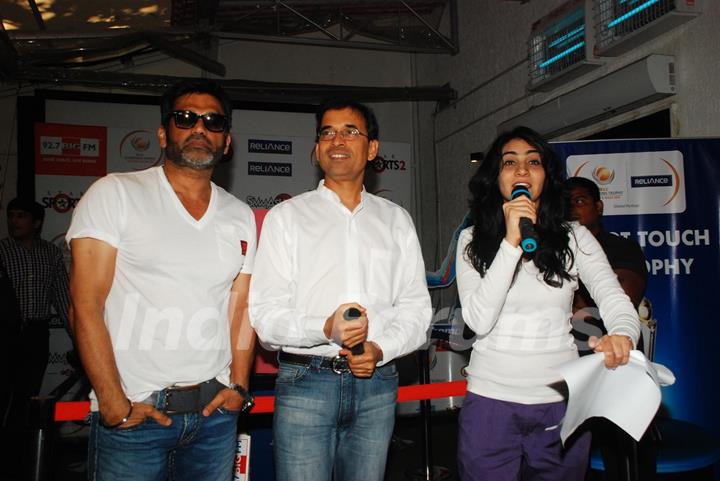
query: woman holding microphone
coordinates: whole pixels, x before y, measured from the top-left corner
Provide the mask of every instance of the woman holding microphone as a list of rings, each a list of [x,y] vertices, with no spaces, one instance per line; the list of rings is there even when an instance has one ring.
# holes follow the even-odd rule
[[[601,248],[591,233],[579,224],[565,222],[562,192],[563,172],[558,158],[548,143],[537,133],[525,127],[519,127],[496,138],[470,182],[472,225],[461,233],[457,254],[457,280],[464,321],[477,335],[468,369],[468,390],[460,415],[458,458],[462,481],[583,480],[588,466],[590,435],[582,434],[562,445],[559,425],[565,413],[567,392],[562,379],[552,368],[578,357],[571,331],[572,301],[580,277],[598,305],[609,334],[590,341],[595,351],[604,353],[606,366],[611,369],[628,362],[630,350],[634,348],[640,329],[636,311],[620,286]],[[527,253],[521,247],[521,221],[530,226],[523,229]]]

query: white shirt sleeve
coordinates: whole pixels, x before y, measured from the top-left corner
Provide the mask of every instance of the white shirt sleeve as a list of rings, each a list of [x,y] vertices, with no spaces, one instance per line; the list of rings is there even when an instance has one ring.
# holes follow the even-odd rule
[[[125,194],[119,182],[111,176],[106,176],[94,182],[82,197],[74,210],[71,223],[66,236],[66,241],[69,245],[72,239],[81,238],[93,238],[106,242],[116,249],[119,245],[122,231],[125,221],[124,196]]]
[[[640,331],[640,327],[637,313],[630,300],[623,290],[618,281],[615,273],[612,269],[602,248],[590,231],[579,225],[574,225],[574,235],[578,247],[575,255],[580,279],[586,286],[590,295],[598,306],[601,316],[609,334],[629,336],[637,346]]]
[[[420,245],[416,232],[408,213],[405,213],[409,226],[402,258],[399,262],[394,264],[401,270],[402,288],[389,315],[392,317],[380,335],[368,340],[376,342],[383,351],[383,361],[378,366],[416,350],[428,339],[427,333],[432,317],[432,306],[426,283],[426,273]]]
[[[483,278],[472,265],[465,253],[466,249],[472,238],[472,226],[462,231],[459,238],[456,256],[456,275],[459,297],[462,308],[463,320],[477,335],[484,335],[492,330],[504,305],[509,290],[519,261],[522,255],[522,250],[518,247],[514,247],[503,239],[496,255]]]
[[[279,209],[272,209],[265,218],[255,260],[254,271],[250,286],[249,307],[250,320],[260,339],[266,347],[277,350],[282,346],[309,347],[330,342],[322,331],[327,317],[317,316],[310,316],[293,307],[293,285],[292,270],[293,254],[291,250],[295,244],[292,240],[282,220]]]

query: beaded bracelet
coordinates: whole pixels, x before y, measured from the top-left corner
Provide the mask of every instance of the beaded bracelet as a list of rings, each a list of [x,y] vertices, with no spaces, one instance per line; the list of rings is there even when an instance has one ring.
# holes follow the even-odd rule
[[[115,429],[126,423],[129,419],[131,415],[134,405],[132,401],[128,401],[130,407],[128,413],[119,422],[112,425],[107,425],[101,417],[101,419],[103,426],[107,429]]]

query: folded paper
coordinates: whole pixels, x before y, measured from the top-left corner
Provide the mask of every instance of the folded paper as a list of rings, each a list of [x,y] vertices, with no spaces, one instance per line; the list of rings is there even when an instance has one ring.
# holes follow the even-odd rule
[[[663,365],[650,362],[640,351],[634,350],[630,353],[629,363],[610,370],[604,366],[604,353],[595,353],[555,367],[567,383],[569,395],[566,414],[561,429],[561,438],[564,444],[568,437],[586,420],[593,417],[604,417],[617,425],[635,439],[639,441],[657,412],[661,399],[660,386],[672,385],[675,381],[673,373]]]

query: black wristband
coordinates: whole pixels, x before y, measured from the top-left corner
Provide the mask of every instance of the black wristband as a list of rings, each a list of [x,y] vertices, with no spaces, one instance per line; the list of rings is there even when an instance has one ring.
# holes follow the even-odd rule
[[[106,429],[115,429],[126,423],[129,419],[131,415],[134,406],[133,402],[128,400],[129,404],[129,410],[125,417],[122,418],[122,420],[115,424],[111,425],[106,424],[101,415],[100,419],[102,424]]]

